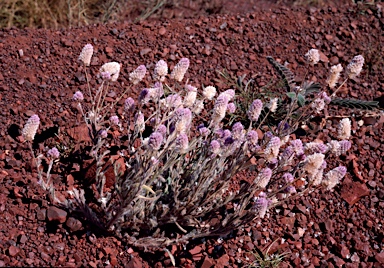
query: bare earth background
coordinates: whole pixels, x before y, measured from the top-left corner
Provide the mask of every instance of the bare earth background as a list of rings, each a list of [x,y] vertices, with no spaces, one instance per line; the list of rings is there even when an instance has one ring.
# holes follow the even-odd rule
[[[316,68],[310,67],[311,79],[324,83],[331,65],[340,63],[345,67],[354,55],[362,54],[366,61],[362,75],[344,85],[338,96],[369,100],[378,100],[384,108],[384,58],[384,5],[380,2],[357,4],[347,1],[330,4],[325,1],[300,1],[303,5],[293,5],[292,1],[237,1],[229,2],[181,1],[179,5],[172,5],[156,12],[152,18],[133,24],[131,14],[122,15],[113,23],[58,30],[9,28],[0,30],[0,207],[0,266],[82,266],[171,267],[171,261],[165,252],[147,252],[131,247],[112,237],[103,237],[94,229],[50,205],[41,189],[36,185],[37,175],[27,144],[20,142],[20,131],[31,114],[38,114],[42,122],[35,147],[44,150],[43,145],[72,144],[86,139],[81,124],[81,116],[71,99],[74,92],[85,87],[85,78],[76,57],[87,42],[96,47],[90,73],[94,78],[101,64],[110,61],[121,62],[123,67],[115,92],[119,93],[129,85],[127,75],[141,63],[151,70],[159,59],[164,59],[173,67],[182,56],[190,59],[191,66],[187,75],[193,85],[211,85],[218,77],[216,70],[228,69],[234,75],[246,75],[255,79],[259,86],[265,85],[275,75],[265,58],[270,55],[288,65],[298,78],[303,77],[306,71],[302,56],[312,47],[322,51],[322,60]],[[268,216],[232,233],[222,241],[216,238],[193,241],[185,247],[168,248],[176,256],[177,267],[244,267],[252,261],[255,246],[264,249],[276,240],[269,252],[290,252],[281,267],[384,267],[384,233],[383,229],[384,203],[384,171],[383,116],[347,109],[325,111],[326,115],[352,115],[353,136],[352,148],[341,162],[349,169],[342,183],[332,192],[316,190],[304,198],[294,200],[269,212]],[[60,192],[80,183],[71,176],[60,176],[82,169],[74,159],[56,166],[53,178]],[[320,133],[315,126],[307,133],[308,137],[328,142],[338,118],[327,122],[327,128]],[[127,96],[136,96],[145,85],[141,84],[131,90]],[[121,113],[123,101],[117,105],[117,114]],[[51,135],[59,130],[60,140]],[[235,178],[238,182],[245,173]],[[320,3],[311,7],[310,2]]]

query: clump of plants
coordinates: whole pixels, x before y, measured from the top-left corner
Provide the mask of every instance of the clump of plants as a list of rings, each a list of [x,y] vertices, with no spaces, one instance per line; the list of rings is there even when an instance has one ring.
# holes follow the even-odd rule
[[[289,134],[293,133],[300,127],[315,117],[323,116],[322,112],[326,106],[336,106],[359,110],[371,111],[378,110],[378,102],[358,99],[338,98],[337,93],[349,79],[355,78],[361,71],[361,67],[364,63],[364,58],[360,55],[353,58],[352,62],[347,66],[343,79],[341,82],[343,68],[341,64],[331,66],[329,75],[324,86],[319,83],[305,80],[300,84],[297,83],[295,76],[289,68],[279,63],[271,57],[267,57],[268,62],[274,67],[280,79],[275,81],[271,81],[265,86],[258,88],[253,79],[246,80],[245,76],[236,78],[230,74],[225,70],[219,72],[223,82],[228,86],[235,88],[237,93],[234,103],[238,108],[228,119],[228,123],[231,124],[235,121],[240,120],[244,123],[247,123],[247,118],[245,112],[254,99],[259,99],[266,103],[263,107],[259,120],[261,122],[272,131],[274,131],[274,126],[278,125],[285,126],[284,133]],[[320,56],[319,51],[315,49],[311,49],[306,55],[308,64],[314,66],[319,62]]]
[[[114,109],[117,102],[126,95],[125,91],[113,102],[107,101],[107,95],[120,75],[120,64],[116,62],[105,63],[98,72],[102,82],[98,88],[91,88],[88,70],[93,53],[93,45],[87,44],[78,57],[84,67],[88,83],[88,92],[75,91],[73,98],[82,113],[92,141],[92,147],[89,154],[96,162],[95,182],[89,189],[75,188],[69,191],[71,197],[64,201],[55,198],[55,187],[50,179],[50,172],[54,160],[61,161],[57,148],[48,150],[49,170],[45,173],[39,168],[39,184],[49,191],[52,202],[73,211],[80,212],[85,219],[107,232],[116,235],[131,245],[149,249],[163,249],[172,244],[184,244],[195,238],[224,235],[257,218],[263,218],[270,208],[294,197],[302,195],[315,187],[324,187],[330,191],[345,176],[347,169],[343,166],[328,168],[326,159],[331,155],[340,156],[350,149],[351,121],[347,118],[340,121],[337,138],[326,144],[318,142],[304,142],[289,135],[296,124],[312,114],[321,112],[331,99],[324,91],[316,92],[309,89],[318,88],[311,84],[296,88],[286,93],[287,99],[281,100],[270,94],[252,100],[244,110],[244,118],[239,118],[228,124],[228,118],[240,107],[233,101],[237,98],[235,89],[228,89],[220,92],[212,85],[199,89],[183,80],[190,64],[188,58],[182,58],[170,73],[164,60],[158,61],[152,75],[152,86],[143,89],[137,99],[129,97],[124,100],[124,115],[117,116]],[[127,137],[127,146],[119,148],[118,154],[123,160],[123,164],[114,164],[115,177],[113,184],[107,187],[104,166],[109,163],[111,130],[116,130]],[[231,191],[231,183],[236,174],[251,167],[256,171],[256,175],[235,191]],[[23,130],[24,139],[31,143],[39,125],[39,116],[33,115],[26,124]],[[360,74],[364,59],[357,55],[347,67],[348,76]],[[147,73],[146,67],[142,65],[128,75],[133,85],[139,85]],[[312,49],[307,56],[310,63],[318,61],[318,52]],[[271,59],[282,73],[288,73],[283,67]],[[330,78],[336,81],[340,72],[333,72]],[[311,102],[307,102],[306,97],[309,92],[314,95]],[[286,108],[276,115],[283,102]],[[35,158],[39,167],[41,154]],[[85,190],[91,191],[92,195],[86,195]],[[122,121],[129,127],[122,128]],[[269,130],[264,128],[267,121]]]

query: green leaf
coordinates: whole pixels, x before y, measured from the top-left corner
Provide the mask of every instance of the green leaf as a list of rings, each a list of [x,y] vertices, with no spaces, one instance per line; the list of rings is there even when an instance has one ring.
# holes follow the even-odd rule
[[[295,85],[295,77],[293,73],[286,67],[278,62],[274,60],[274,58],[270,56],[267,56],[267,58],[268,62],[272,65],[284,81],[284,86],[287,90],[291,90]]]
[[[296,93],[294,92],[287,92],[286,94],[293,102],[296,98]]]
[[[369,101],[353,99],[347,99],[335,98],[333,99],[332,99],[330,104],[333,105],[341,106],[350,108],[357,109],[372,110],[378,108],[379,108],[379,102],[377,101]]]
[[[302,94],[298,94],[297,98],[298,96],[298,104],[300,107],[304,106],[305,102],[305,98]]]

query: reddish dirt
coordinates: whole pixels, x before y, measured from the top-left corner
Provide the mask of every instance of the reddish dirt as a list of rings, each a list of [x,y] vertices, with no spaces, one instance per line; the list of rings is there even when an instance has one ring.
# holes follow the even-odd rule
[[[85,88],[85,78],[76,60],[84,44],[92,43],[96,49],[92,69],[94,75],[101,64],[111,60],[123,63],[117,92],[129,85],[128,73],[142,63],[152,70],[157,60],[162,59],[173,65],[182,57],[187,57],[192,61],[188,76],[191,83],[197,85],[210,85],[218,76],[215,71],[225,68],[236,74],[254,78],[259,86],[268,82],[274,72],[264,57],[270,55],[288,64],[299,78],[307,71],[303,64],[303,56],[309,48],[317,48],[324,54],[319,68],[312,69],[312,80],[325,81],[330,65],[341,63],[345,66],[357,54],[363,54],[367,62],[361,76],[347,83],[339,96],[369,100],[378,99],[383,109],[384,87],[383,65],[384,41],[383,30],[384,4],[362,5],[347,4],[337,6],[293,7],[282,1],[279,5],[264,1],[253,1],[256,5],[246,6],[247,1],[242,1],[238,10],[220,10],[220,14],[182,19],[165,19],[144,21],[136,25],[124,22],[101,26],[91,26],[57,31],[25,29],[0,29],[0,104],[2,108],[0,122],[0,266],[82,266],[171,267],[171,261],[164,252],[151,253],[132,248],[113,237],[102,237],[98,232],[69,215],[51,206],[37,183],[37,174],[27,147],[20,139],[20,131],[28,118],[36,112],[40,117],[41,123],[35,149],[55,144],[54,132],[59,128],[64,141],[69,141],[69,134],[77,141],[82,139],[77,128],[82,118],[71,101],[74,91]],[[317,189],[305,197],[291,201],[271,211],[265,219],[253,222],[224,239],[204,239],[191,242],[186,248],[173,246],[170,251],[175,255],[178,267],[244,267],[252,258],[255,246],[263,249],[277,239],[270,252],[290,252],[281,267],[384,267],[384,251],[383,211],[384,203],[384,168],[383,117],[364,117],[362,125],[357,124],[361,117],[358,111],[341,109],[326,111],[333,114],[354,114],[352,148],[342,162],[349,169],[345,179],[332,193]],[[79,169],[76,164],[63,163],[54,170],[53,178],[60,191],[73,184],[72,178],[60,176]],[[330,126],[324,134],[308,133],[312,137],[327,141],[334,130]],[[133,87],[130,96],[136,95],[141,87]]]

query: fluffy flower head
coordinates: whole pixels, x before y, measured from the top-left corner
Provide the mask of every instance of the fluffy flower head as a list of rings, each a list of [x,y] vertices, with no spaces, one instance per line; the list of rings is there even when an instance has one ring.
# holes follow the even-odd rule
[[[89,66],[90,64],[93,53],[93,46],[90,44],[86,44],[83,48],[79,56],[79,61],[82,61],[85,66]]]
[[[229,114],[233,114],[236,110],[236,105],[232,102],[230,103],[228,103],[227,108],[227,110]]]
[[[168,73],[168,68],[167,64],[164,60],[160,60],[156,63],[154,71],[154,79],[159,81],[162,82],[165,80],[165,77]]]
[[[341,120],[338,127],[338,138],[343,140],[344,139],[349,139],[351,134],[351,122],[349,118],[345,118]]]
[[[118,125],[119,124],[119,120],[118,116],[114,115],[115,116],[111,116],[109,120],[111,125]]]
[[[58,159],[60,157],[60,153],[56,147],[51,148],[50,151],[49,149],[47,153],[48,157],[52,158],[53,159]]]
[[[275,113],[277,109],[278,105],[278,98],[275,98],[271,99],[269,104],[268,107],[269,108],[271,113]]]
[[[229,100],[229,96],[226,94],[221,93],[216,100],[213,110],[213,117],[212,121],[217,123],[221,121],[225,116]]]
[[[125,100],[124,107],[125,112],[129,112],[129,113],[133,111],[135,108],[135,102],[133,98],[129,97]]]
[[[115,62],[108,62],[101,66],[100,70],[100,73],[107,72],[111,75],[111,81],[117,81],[118,77],[119,77],[120,69],[121,67],[119,63]]]
[[[175,142],[176,146],[176,149],[181,153],[186,153],[188,149],[189,145],[188,136],[186,134],[182,133],[183,134],[178,135]]]
[[[163,141],[163,134],[159,132],[154,132],[150,135],[149,140],[149,146],[154,150],[159,150],[161,145]]]
[[[75,101],[79,101],[79,102],[84,100],[84,97],[81,91],[76,91],[73,96],[73,100]]]
[[[181,82],[183,79],[186,72],[189,67],[190,62],[188,58],[182,58],[174,68],[171,74],[171,79],[175,79],[176,81]]]
[[[140,65],[139,67],[129,74],[129,80],[135,85],[139,83],[144,77],[146,73],[147,70],[145,66],[144,65]]]
[[[192,107],[194,104],[196,100],[197,94],[197,88],[190,85],[186,85],[185,87],[187,91],[187,93],[184,99],[184,106],[187,107]]]
[[[305,55],[306,60],[312,65],[314,65],[318,63],[320,59],[320,54],[318,50],[316,49],[310,49]]]
[[[346,167],[342,166],[336,167],[338,168],[333,169],[326,174],[322,182],[323,185],[326,186],[327,189],[330,190],[336,186],[345,175],[347,170]]]
[[[306,172],[312,176],[316,174],[316,173],[320,168],[323,163],[325,155],[320,153],[316,153],[308,156],[304,165],[303,168]]]
[[[324,110],[325,104],[325,103],[324,99],[320,98],[317,98],[312,102],[311,107],[316,111],[314,112],[319,113],[323,110]]]
[[[26,123],[22,131],[22,135],[25,140],[28,141],[33,141],[40,123],[40,119],[39,119],[38,115],[35,114],[31,116]]]
[[[339,64],[331,67],[330,75],[327,80],[328,85],[331,89],[335,87],[340,77],[340,73],[342,72],[343,68],[341,64]]]
[[[275,159],[278,155],[281,144],[280,138],[278,137],[272,137],[267,145],[264,153],[266,157],[267,160],[270,161],[273,159]]]
[[[257,99],[253,101],[247,113],[249,120],[255,122],[257,121],[261,113],[263,105],[262,101],[258,99]]]
[[[349,64],[346,69],[346,72],[349,78],[354,78],[359,75],[362,70],[362,68],[364,64],[364,57],[361,55],[357,55],[359,56],[355,56]]]
[[[217,91],[215,87],[211,86],[206,86],[208,87],[205,87],[203,91],[203,95],[206,99],[211,100],[213,99],[216,94]]]
[[[256,182],[260,188],[265,188],[268,184],[271,178],[272,174],[272,170],[269,168],[265,168],[260,171],[255,180],[255,184]]]
[[[216,155],[220,153],[220,142],[216,140],[212,140],[210,144],[210,149],[212,153]]]

